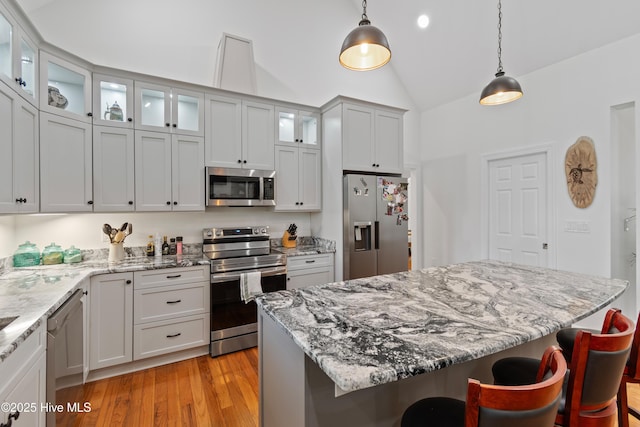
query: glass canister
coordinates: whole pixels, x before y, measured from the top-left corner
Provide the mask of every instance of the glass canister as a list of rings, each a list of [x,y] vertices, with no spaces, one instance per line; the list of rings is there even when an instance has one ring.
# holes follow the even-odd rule
[[[13,261],[14,267],[19,267],[36,266],[40,264],[40,252],[36,245],[28,241],[20,245],[13,255]]]
[[[64,257],[63,262],[68,264],[81,262],[82,260],[82,255],[81,250],[72,245],[71,247],[64,251]]]
[[[54,243],[49,244],[51,245],[45,247],[42,253],[42,265],[50,265],[59,264],[63,262],[64,254],[62,248]]]

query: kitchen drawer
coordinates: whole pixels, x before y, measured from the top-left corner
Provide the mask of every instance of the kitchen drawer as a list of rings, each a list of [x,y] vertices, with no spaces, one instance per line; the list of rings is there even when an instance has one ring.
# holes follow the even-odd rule
[[[321,267],[308,268],[290,271],[288,270],[286,290],[297,289],[315,285],[334,282],[334,271],[333,266],[325,266]]]
[[[173,268],[156,270],[140,271],[134,273],[134,289],[142,289],[151,287],[175,285],[179,284],[199,282],[209,282],[210,278],[210,267],[206,265],[204,266],[177,268]]]
[[[333,253],[328,253],[326,254],[311,255],[297,256],[292,256],[287,258],[287,270],[293,270],[303,268],[319,267],[333,265]]]
[[[134,325],[134,350],[133,359],[137,360],[200,346],[208,345],[210,342],[210,317],[208,313],[203,315],[184,317],[182,318],[138,325]]]
[[[184,284],[150,288],[136,289],[134,293],[134,324],[138,324],[145,323],[183,316],[198,315],[204,314],[210,312],[210,285],[207,281],[193,284]]]

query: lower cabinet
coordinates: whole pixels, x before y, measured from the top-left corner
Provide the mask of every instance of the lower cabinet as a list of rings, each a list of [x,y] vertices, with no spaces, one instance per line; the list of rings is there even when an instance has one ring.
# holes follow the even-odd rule
[[[334,257],[333,253],[328,253],[324,254],[297,256],[288,257],[287,262],[287,289],[295,289],[320,284],[334,282]]]
[[[0,424],[5,425],[32,427],[44,427],[46,422],[46,411],[41,410],[46,401],[46,326],[45,322],[35,331],[11,354],[0,365],[0,402],[7,405],[0,413]]]
[[[132,361],[133,349],[132,343],[133,325],[133,273],[113,273],[91,277],[90,290],[89,289],[90,307],[89,366],[91,370],[103,368]]]
[[[207,345],[210,341],[210,298],[209,267],[203,266],[194,268],[183,268],[135,272],[134,277],[135,284],[134,303],[134,359],[137,360],[199,346]]]
[[[90,301],[90,370],[98,369],[205,345],[210,341],[209,266],[196,266],[99,275],[91,278]]]

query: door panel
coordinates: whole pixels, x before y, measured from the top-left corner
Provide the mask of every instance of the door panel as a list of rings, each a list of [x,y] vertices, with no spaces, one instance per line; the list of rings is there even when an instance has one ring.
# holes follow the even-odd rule
[[[542,248],[547,238],[546,153],[540,153],[496,160],[489,162],[489,258],[499,260],[537,266],[548,266],[547,250]]]

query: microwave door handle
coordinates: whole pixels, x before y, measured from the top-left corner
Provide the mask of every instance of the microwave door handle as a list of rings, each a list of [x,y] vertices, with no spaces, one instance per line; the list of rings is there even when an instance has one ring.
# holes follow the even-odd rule
[[[259,201],[263,201],[264,199],[264,180],[263,178],[259,178]]]

